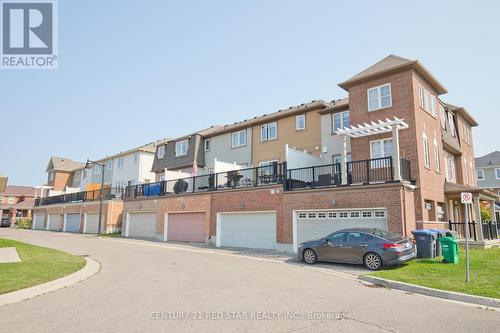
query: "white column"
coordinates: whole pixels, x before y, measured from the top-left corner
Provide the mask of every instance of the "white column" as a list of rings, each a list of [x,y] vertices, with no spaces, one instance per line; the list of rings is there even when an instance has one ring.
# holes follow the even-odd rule
[[[482,222],[481,218],[480,205],[479,196],[474,196],[473,199],[473,203],[470,208],[475,210],[476,220],[476,230],[477,240],[479,241],[483,241],[484,239],[482,227]],[[472,216],[472,212],[471,210],[471,214]]]
[[[342,185],[347,185],[348,181],[347,162],[347,135],[343,134],[345,135],[341,135],[342,139],[342,148],[341,165],[341,169]]]
[[[496,223],[499,221],[496,221],[495,206],[495,201],[491,201],[489,202],[490,206],[490,210],[492,217],[492,221],[491,221],[492,223]]]
[[[394,176],[394,180],[396,181],[400,181],[401,179],[400,156],[399,139],[398,127],[395,124],[392,128],[392,132],[393,154],[393,158]]]

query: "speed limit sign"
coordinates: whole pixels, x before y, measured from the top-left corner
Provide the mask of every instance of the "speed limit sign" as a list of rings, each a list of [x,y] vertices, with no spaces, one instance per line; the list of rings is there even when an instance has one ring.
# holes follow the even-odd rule
[[[461,195],[461,203],[464,204],[472,204],[472,194],[467,192],[462,192]]]

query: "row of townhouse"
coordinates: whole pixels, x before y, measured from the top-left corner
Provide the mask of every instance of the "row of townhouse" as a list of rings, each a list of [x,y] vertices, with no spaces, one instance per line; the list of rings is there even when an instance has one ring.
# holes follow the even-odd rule
[[[478,187],[482,189],[486,189],[495,193],[500,197],[500,151],[495,151],[481,157],[475,158],[477,183]],[[500,221],[500,203],[496,202],[494,209],[494,214],[496,221]]]
[[[221,246],[236,246],[294,251],[299,243],[348,226],[379,227],[407,235],[414,229],[432,227],[448,227],[448,221],[463,222],[466,213],[476,223],[474,236],[480,242],[484,240],[479,211],[480,201],[495,202],[497,195],[476,187],[472,129],[478,124],[465,108],[446,103],[439,96],[447,92],[443,85],[418,61],[391,55],[338,85],[349,93],[347,97],[329,102],[318,100],[225,126],[215,126],[156,145],[151,171],[155,174],[154,183],[126,186],[121,217],[121,229],[124,236],[154,238],[165,240],[208,242]],[[464,190],[474,194],[474,208],[467,213],[460,202],[459,196]],[[38,211],[46,216],[53,207],[41,205]],[[64,203],[59,213],[64,214]]]

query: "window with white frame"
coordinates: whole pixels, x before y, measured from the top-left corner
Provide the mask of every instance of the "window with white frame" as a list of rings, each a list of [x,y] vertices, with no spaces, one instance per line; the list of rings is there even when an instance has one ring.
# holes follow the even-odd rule
[[[350,122],[349,111],[346,111],[342,112],[336,113],[332,115],[333,125],[333,131],[337,131],[338,129],[342,129],[346,127],[350,127]]]
[[[464,140],[466,143],[470,143],[471,141],[470,133],[470,129],[468,125],[465,123],[463,123],[463,130],[464,136]]]
[[[365,218],[372,218],[372,211],[363,211],[362,213],[362,217]]]
[[[97,165],[95,165],[94,168],[94,174],[96,175],[101,174],[101,167]]]
[[[318,214],[318,218],[322,219],[327,218],[327,213],[325,212],[319,212]]]
[[[305,219],[307,217],[306,213],[300,212],[302,213],[298,213],[298,218],[303,219]]]
[[[424,109],[428,112],[430,112],[430,107],[431,109],[430,102],[430,93],[426,90],[424,88]]]
[[[76,171],[74,175],[74,181],[77,182],[80,180],[80,171]]]
[[[4,203],[3,202],[3,198],[4,198],[1,194],[0,197],[0,204]]]
[[[450,182],[456,182],[456,169],[455,160],[454,156],[445,151],[444,150],[443,154],[445,162],[445,168],[446,180]]]
[[[48,180],[51,181],[55,180],[54,179],[54,172],[52,171],[50,172],[49,172],[48,176]]]
[[[477,180],[483,180],[485,179],[484,174],[484,169],[477,169],[476,172],[477,176]]]
[[[433,94],[431,97],[431,108],[430,113],[431,111],[432,116],[436,117],[437,115],[437,111],[436,98]]]
[[[348,212],[339,212],[339,218],[348,218]]]
[[[162,145],[158,147],[157,156],[158,159],[163,159],[165,155],[165,145]]]
[[[464,155],[463,161],[464,167],[464,176],[466,185],[470,185],[470,181],[468,165],[467,159]]]
[[[391,84],[387,84],[368,89],[368,111],[372,111],[392,106]]]
[[[113,165],[113,161],[112,160],[108,160],[106,163],[108,169],[111,170]]]
[[[360,216],[360,212],[358,211],[354,211],[350,212],[350,217],[353,218],[359,218]]]
[[[372,159],[381,158],[392,156],[393,152],[393,148],[392,139],[385,139],[381,140],[371,141],[371,157]]]
[[[246,145],[246,137],[247,131],[245,130],[241,130],[243,131],[234,132],[231,134],[232,148],[234,148],[241,147]]]
[[[333,163],[336,164],[340,164],[342,161],[342,156],[337,154],[335,155],[333,155]],[[346,156],[346,162],[351,162],[352,158],[351,154],[349,152]]]
[[[263,141],[272,140],[277,138],[277,122],[274,122],[270,123],[261,125],[260,134],[260,140]]]
[[[336,212],[329,212],[328,215],[329,218],[332,219],[336,218],[337,216]]]
[[[11,196],[9,197],[8,198],[8,202],[9,204],[13,204],[15,200],[15,198]]]
[[[263,161],[259,163],[260,171],[259,170],[260,175],[272,175],[277,173],[277,167],[278,161],[276,160],[270,160],[268,161]]]
[[[456,130],[454,120],[453,114],[450,112],[448,112],[448,120],[450,128],[451,134],[454,137],[456,137]]]
[[[204,142],[204,151],[210,151],[211,140],[209,139],[205,139]]]
[[[446,130],[446,112],[444,108],[440,103],[439,106],[440,114],[440,118],[441,128],[444,130]]]
[[[419,107],[424,108],[424,96],[422,84],[421,86],[419,83],[418,88],[418,103]]]
[[[308,218],[312,219],[316,218],[316,213],[308,213]]]
[[[440,172],[440,162],[439,147],[438,142],[435,136],[433,141],[434,151],[434,156],[435,162],[434,160],[435,166],[435,170],[438,172]]]
[[[495,168],[495,173],[496,179],[500,179],[500,168]]]
[[[429,149],[429,141],[426,132],[423,132],[423,147],[424,161],[424,165],[426,168],[430,168],[430,164]]]
[[[133,163],[136,164],[137,164],[139,155],[137,154],[139,153],[135,153],[133,156]]]
[[[175,156],[178,157],[187,155],[188,145],[188,139],[176,142],[175,147]]]
[[[117,169],[122,169],[124,165],[124,159],[125,158],[122,157],[118,158],[117,163]]]
[[[375,211],[374,213],[375,217],[377,217],[381,218],[385,217],[385,211]]]
[[[301,114],[296,116],[296,130],[304,130],[306,127],[306,119],[305,114]]]

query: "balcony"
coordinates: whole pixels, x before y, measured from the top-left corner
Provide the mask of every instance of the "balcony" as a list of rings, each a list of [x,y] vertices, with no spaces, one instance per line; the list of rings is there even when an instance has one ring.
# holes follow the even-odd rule
[[[100,200],[100,190],[95,190],[91,191],[84,191],[54,196],[39,198],[35,199],[34,206],[37,207],[49,205],[69,203],[85,202],[89,202],[96,201]],[[103,188],[102,192],[103,200],[108,200],[116,198],[121,198],[123,192],[123,188]]]

